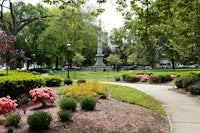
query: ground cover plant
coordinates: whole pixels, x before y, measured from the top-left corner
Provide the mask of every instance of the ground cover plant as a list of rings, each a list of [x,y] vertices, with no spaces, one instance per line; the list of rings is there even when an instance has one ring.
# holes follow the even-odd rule
[[[82,99],[80,98],[87,96],[91,96],[101,98],[106,98],[107,94],[107,90],[105,85],[95,80],[91,81],[89,81],[85,83],[83,83],[79,85],[75,84],[71,85],[66,88],[61,88],[63,89],[59,91],[64,95],[68,97],[73,97],[78,99]]]

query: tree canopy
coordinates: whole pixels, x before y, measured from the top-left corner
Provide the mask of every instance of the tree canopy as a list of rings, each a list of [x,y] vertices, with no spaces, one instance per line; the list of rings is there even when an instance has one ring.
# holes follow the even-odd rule
[[[130,1],[125,0],[121,1],[117,1],[118,7],[117,9],[121,12],[125,19],[125,23],[124,27],[127,31],[126,36],[126,43],[131,39],[133,43],[129,43],[126,52],[129,56],[128,59],[138,63],[138,60],[145,60],[149,65],[153,65],[157,62],[159,62],[160,58],[166,58],[172,62],[172,67],[174,67],[175,63],[189,63],[189,61],[199,62],[199,50],[200,40],[199,42],[200,25],[199,27],[200,21],[199,16],[200,10],[199,6],[200,2],[199,0],[190,1],[184,0],[164,0],[136,0]],[[120,34],[124,34],[121,31]],[[133,36],[130,38],[127,36]]]
[[[137,64],[152,65],[159,62],[162,58],[166,58],[171,61],[173,69],[175,67],[175,63],[189,63],[190,61],[199,62],[200,42],[200,20],[199,16],[200,10],[200,0],[189,1],[185,0],[134,0],[130,1],[126,0],[116,0],[116,11],[120,11],[123,16],[125,22],[124,26],[118,29],[113,29],[109,36],[112,51],[108,50],[109,46],[105,41],[104,52],[108,58],[111,53],[119,56],[123,63],[129,62],[133,62]],[[50,8],[45,8],[40,4],[34,5],[21,2],[13,2],[10,0],[2,0],[0,6],[0,26],[7,34],[16,36],[15,49],[24,49],[26,52],[26,56],[32,58],[35,53],[35,60],[38,65],[46,65],[50,67],[55,66],[56,70],[60,66],[66,65],[67,54],[66,49],[66,44],[71,43],[71,56],[75,56],[78,53],[86,58],[82,64],[86,66],[93,65],[96,52],[97,36],[98,27],[96,23],[96,17],[106,9],[96,8],[92,11],[84,10],[84,5],[87,4],[88,0],[69,0],[65,1],[61,0],[44,0],[43,2],[54,6]],[[97,4],[104,4],[107,0],[96,0]],[[5,3],[9,3],[7,8]]]

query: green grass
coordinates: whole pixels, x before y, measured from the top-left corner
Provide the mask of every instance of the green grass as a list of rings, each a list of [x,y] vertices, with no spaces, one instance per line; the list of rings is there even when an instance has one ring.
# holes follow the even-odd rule
[[[180,75],[186,73],[196,72],[200,73],[200,69],[175,69],[175,71],[173,71],[170,69],[153,69],[151,70],[138,70],[122,71],[118,72],[112,71],[100,72],[96,72],[78,71],[70,71],[70,78],[74,80],[83,80],[81,79],[88,80],[96,80],[108,82],[111,81],[115,81],[115,77],[122,77],[123,74],[129,74],[127,73],[134,74],[139,74],[143,73],[148,74],[176,74]],[[62,78],[67,78],[67,71],[58,71],[50,74],[51,75]]]
[[[114,81],[115,77],[120,77],[125,73],[129,73],[128,71],[114,72],[93,72],[77,71],[70,71],[70,77],[71,79],[80,80],[84,79],[85,80],[96,80],[109,82],[110,81]],[[59,72],[55,72],[50,75],[52,75],[57,77],[66,78],[67,76],[67,71],[57,71]]]
[[[152,110],[157,113],[162,115],[166,116],[167,114],[161,104],[156,100],[152,97],[148,95],[147,94],[132,88],[123,86],[116,85],[106,84],[111,92],[111,97],[120,101],[134,104],[142,106],[148,109]]]

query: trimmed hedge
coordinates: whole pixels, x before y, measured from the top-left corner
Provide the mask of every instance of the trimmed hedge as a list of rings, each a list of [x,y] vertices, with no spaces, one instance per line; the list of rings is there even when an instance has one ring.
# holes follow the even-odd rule
[[[165,83],[173,80],[173,79],[170,74],[164,74],[160,75],[151,75],[150,78],[150,83]]]
[[[150,78],[149,82],[152,83],[161,83],[161,79],[159,75],[151,75]]]
[[[174,83],[176,83],[174,84],[178,87],[176,88],[185,88],[186,89],[190,86],[194,84],[199,81],[200,81],[200,76],[199,78],[198,74],[185,74],[183,75],[182,75],[176,78]]]
[[[69,85],[71,85],[73,83],[72,79],[64,79],[64,84]]]
[[[123,81],[129,82],[133,83],[138,82],[140,81],[140,77],[135,75],[124,74],[122,77],[123,79]]]
[[[182,83],[183,88],[185,88],[190,87],[188,86],[195,84],[198,80],[199,82],[200,78],[196,75],[189,75],[185,77]]]
[[[17,73],[17,72],[14,74],[12,74],[4,76],[0,76],[0,97],[3,97],[9,95],[12,97],[16,97],[20,95],[20,94],[27,93],[32,89],[38,87],[44,86],[45,85],[45,81],[44,77],[43,77],[39,75],[35,75],[28,73],[21,73],[23,72]]]
[[[44,73],[48,73],[49,69],[45,68],[35,68],[28,70],[31,72],[36,71],[34,72]]]
[[[183,88],[182,82],[183,82],[184,77],[182,76],[178,76],[180,77],[176,77],[176,80],[175,78],[174,83],[177,87],[178,88]]]
[[[86,80],[82,79],[83,80],[79,80],[78,79],[77,84],[86,83]]]
[[[198,82],[195,83],[195,84],[188,87],[188,90],[191,94],[196,95],[200,95],[200,81]]]
[[[119,77],[115,77],[115,81],[120,81],[122,79]]]
[[[51,76],[47,76],[49,77],[45,77],[46,82],[46,86],[51,87],[53,87],[60,86],[62,82],[62,79],[60,78],[55,77]]]

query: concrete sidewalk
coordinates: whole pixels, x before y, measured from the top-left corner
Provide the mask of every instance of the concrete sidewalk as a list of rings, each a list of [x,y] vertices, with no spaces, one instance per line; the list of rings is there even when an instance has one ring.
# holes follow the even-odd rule
[[[138,90],[142,91],[158,100],[163,106],[168,114],[170,121],[171,125],[172,133],[200,133],[200,100],[196,97],[192,97],[185,94],[181,94],[177,92],[168,89],[175,87],[173,86],[159,85],[145,84],[141,84],[123,83],[115,82],[111,82],[109,83],[116,84],[126,86],[138,89]]]

